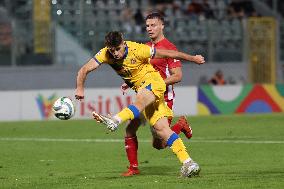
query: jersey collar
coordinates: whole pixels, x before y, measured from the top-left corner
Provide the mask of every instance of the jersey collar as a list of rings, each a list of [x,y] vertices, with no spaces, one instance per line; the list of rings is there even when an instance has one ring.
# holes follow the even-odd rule
[[[151,42],[153,46],[154,45],[155,46],[161,44],[159,43],[163,43],[166,39],[165,37],[159,41],[155,43]]]

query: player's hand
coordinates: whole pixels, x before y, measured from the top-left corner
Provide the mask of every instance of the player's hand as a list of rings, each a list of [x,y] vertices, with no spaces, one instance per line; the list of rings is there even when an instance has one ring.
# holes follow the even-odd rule
[[[123,95],[127,94],[129,87],[126,83],[123,83],[120,88],[121,88],[121,91]]]
[[[194,58],[194,62],[197,64],[204,64],[205,62],[204,57],[201,55],[195,55]]]
[[[81,100],[84,99],[84,90],[83,89],[79,89],[77,88],[75,92],[75,97],[77,100]]]

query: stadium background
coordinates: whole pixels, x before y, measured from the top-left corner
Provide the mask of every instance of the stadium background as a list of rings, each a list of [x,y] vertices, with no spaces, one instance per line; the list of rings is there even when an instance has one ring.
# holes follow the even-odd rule
[[[284,161],[283,157],[284,131],[284,84],[283,64],[284,60],[284,26],[283,22],[284,0],[169,0],[165,1],[129,0],[0,0],[0,185],[0,189],[17,188],[23,189],[40,188],[83,188],[122,188],[126,189],[141,188],[182,189],[186,188],[199,189],[221,189],[252,188],[275,189],[284,188]],[[148,125],[138,131],[140,175],[130,178],[124,178],[120,176],[128,164],[124,149],[124,128],[123,124],[115,133],[107,133],[106,128],[90,119],[90,113],[94,108],[101,113],[115,112],[131,102],[133,93],[122,96],[119,89],[122,80],[107,66],[102,66],[98,72],[91,73],[87,81],[86,101],[77,105],[76,119],[66,121],[54,120],[51,110],[52,102],[61,95],[74,97],[75,78],[79,67],[101,48],[105,32],[114,29],[122,30],[128,39],[144,42],[148,39],[142,25],[141,14],[135,14],[139,8],[143,16],[152,8],[159,9],[167,15],[166,36],[175,43],[180,50],[204,55],[207,61],[204,65],[200,66],[183,62],[183,81],[176,86],[177,97],[175,115],[187,115],[193,129],[193,137],[189,140],[180,135],[194,160],[198,162],[202,169],[199,177],[186,179],[178,178],[180,165],[169,149],[157,151],[151,145],[151,136]],[[228,84],[221,86],[208,85],[208,81],[217,70],[222,70]],[[211,114],[219,116],[202,116]]]
[[[104,35],[110,30],[121,30],[127,39],[144,43],[148,40],[143,19],[149,11],[158,10],[164,13],[166,17],[165,35],[181,50],[194,54],[202,54],[206,60],[206,65],[199,66],[183,61],[183,81],[177,85],[177,90],[181,87],[186,87],[189,91],[184,91],[188,96],[182,94],[181,101],[189,101],[187,107],[195,107],[191,110],[178,112],[177,115],[182,114],[194,115],[199,114],[209,114],[251,112],[283,112],[284,48],[284,25],[281,21],[283,16],[283,1],[253,1],[214,0],[202,1],[170,0],[166,1],[88,0],[21,0],[9,1],[2,0],[0,4],[0,80],[1,96],[9,96],[1,99],[3,105],[9,103],[11,108],[1,113],[1,119],[5,120],[22,119],[46,119],[51,117],[50,105],[59,95],[59,89],[74,89],[76,74],[79,67],[83,64],[103,46]],[[92,89],[105,89],[118,88],[123,81],[107,66],[102,66],[99,72],[89,75],[86,86]],[[212,86],[206,86],[209,80],[217,70],[222,70],[228,85],[220,87]],[[37,109],[37,114],[33,117],[23,115],[31,108],[25,109],[27,102],[33,104],[31,109]],[[90,98],[90,103],[98,103],[100,99],[91,97],[87,94]],[[22,97],[28,90],[35,96],[27,95],[30,99]],[[17,115],[11,116],[14,109],[19,109]],[[50,93],[40,92],[47,89],[54,91]],[[64,93],[68,96],[73,96],[72,92]],[[190,97],[190,90],[193,90],[194,95]],[[181,109],[180,105],[177,103],[176,109]],[[10,90],[13,95],[7,95]],[[116,98],[115,95],[108,98]]]

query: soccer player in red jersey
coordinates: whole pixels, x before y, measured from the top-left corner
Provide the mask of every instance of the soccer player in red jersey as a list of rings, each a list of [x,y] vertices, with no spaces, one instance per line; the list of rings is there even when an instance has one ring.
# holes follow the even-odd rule
[[[170,109],[173,109],[173,104],[175,95],[174,91],[173,84],[180,82],[182,77],[182,73],[181,64],[180,60],[173,59],[169,58],[164,58],[162,59],[151,59],[151,63],[153,66],[160,74],[164,80],[167,86],[166,91],[164,95],[165,101]],[[166,39],[163,32],[164,26],[164,18],[159,12],[155,12],[148,15],[145,20],[146,22],[146,29],[151,40],[150,42],[146,43],[148,45],[158,49],[177,50],[176,46]],[[138,159],[137,155],[138,147],[138,142],[137,138],[136,133],[138,129],[141,124],[141,118],[132,120],[126,127],[125,146],[126,152],[130,165],[127,171],[121,174],[124,176],[130,176],[135,175],[140,173],[138,166]],[[182,131],[189,140],[192,136],[192,130],[184,116],[179,118],[177,123],[170,128],[178,135]],[[154,129],[152,127],[153,141],[153,147],[157,149],[162,149],[166,147],[166,141],[161,140],[157,135]],[[122,87],[123,93],[128,87],[125,83]],[[168,119],[169,124],[171,124],[172,118]]]

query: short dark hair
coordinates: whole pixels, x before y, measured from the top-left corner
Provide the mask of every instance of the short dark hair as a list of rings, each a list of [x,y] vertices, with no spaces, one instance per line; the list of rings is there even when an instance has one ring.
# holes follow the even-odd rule
[[[148,14],[145,19],[145,21],[149,19],[156,19],[154,18],[161,20],[163,24],[165,23],[164,16],[161,12],[153,12],[149,14]]]
[[[108,33],[107,34],[105,37],[105,45],[108,47],[117,47],[122,43],[124,39],[123,38],[123,34],[121,32],[117,31],[113,31]]]

